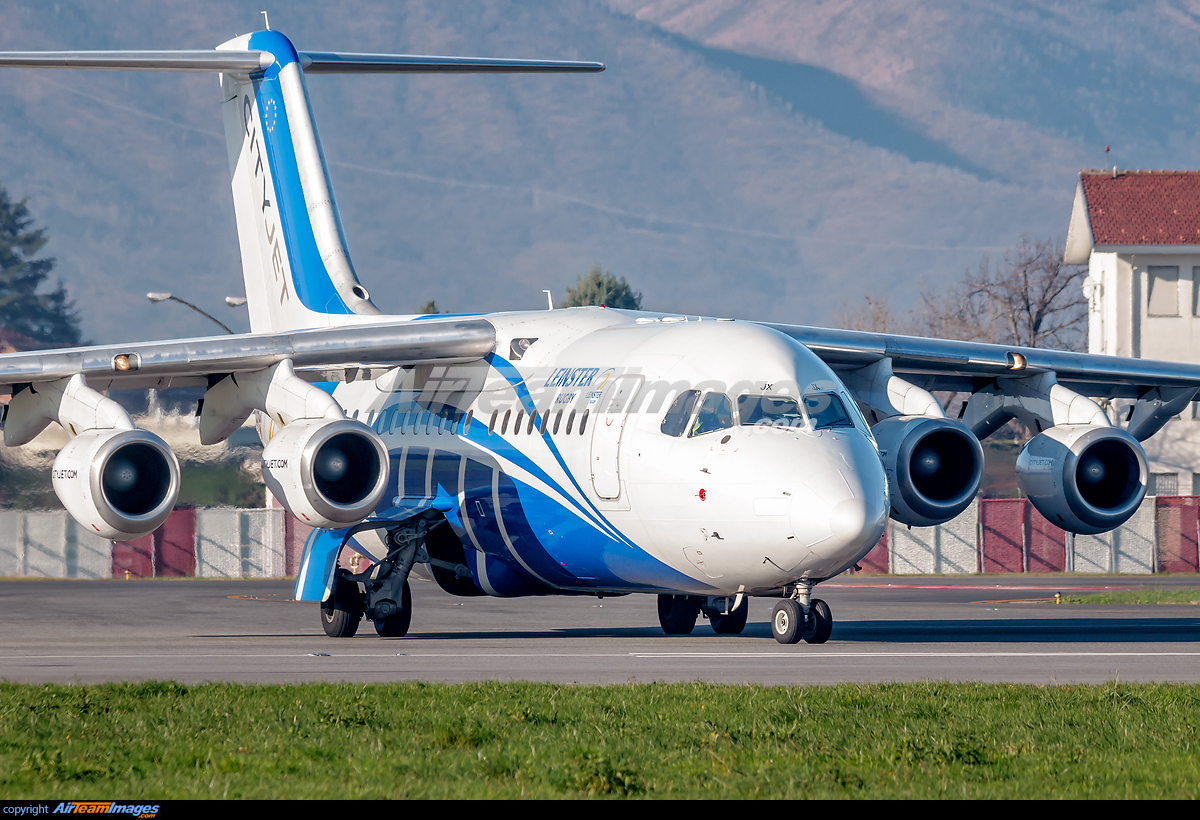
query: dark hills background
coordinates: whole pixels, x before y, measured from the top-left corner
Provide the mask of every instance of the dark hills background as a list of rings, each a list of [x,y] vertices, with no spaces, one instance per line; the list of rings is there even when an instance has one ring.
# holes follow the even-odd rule
[[[271,9],[271,24],[304,49],[601,60],[610,66],[604,74],[549,77],[310,77],[315,112],[357,271],[383,310],[407,313],[428,299],[458,311],[541,308],[543,287],[559,295],[596,261],[642,290],[646,308],[817,324],[828,323],[842,304],[870,295],[907,308],[921,286],[936,288],[1030,236],[1064,235],[1080,167],[1200,168],[1199,3],[980,2],[886,3],[879,0],[530,0],[298,2]],[[245,329],[245,316],[225,307],[222,298],[242,291],[216,77],[194,75],[0,69],[0,182],[30,206],[83,316],[85,337],[101,342],[208,334],[214,326],[177,304],[148,304],[146,291],[170,291]],[[261,2],[152,0],[10,2],[0,12],[0,50],[204,48],[261,26]]]

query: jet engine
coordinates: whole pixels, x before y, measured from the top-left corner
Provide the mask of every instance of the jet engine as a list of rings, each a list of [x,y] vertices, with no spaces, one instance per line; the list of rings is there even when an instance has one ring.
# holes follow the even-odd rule
[[[932,526],[952,519],[968,507],[976,494],[982,477],[984,464],[982,448],[977,438],[961,423],[944,418],[921,416],[897,416],[880,421],[871,429],[879,447],[888,480],[892,519],[911,526]]]
[[[299,419],[288,424],[274,434],[263,451],[262,460],[264,478],[270,491],[293,514],[312,527],[337,528],[351,526],[367,518],[383,499],[388,479],[388,456],[383,442],[373,430],[357,420]]]
[[[139,429],[115,431],[111,430],[90,430],[74,438],[60,451],[53,465],[52,481],[55,492],[70,514],[79,522],[103,537],[115,540],[128,540],[151,533],[164,522],[173,508],[180,488],[180,469],[175,455],[162,439],[150,432]]]
[[[1130,518],[1139,506],[1146,493],[1148,472],[1144,451],[1133,437],[1118,428],[1093,425],[1056,425],[1031,439],[1022,450],[1016,462],[1017,481],[1021,490],[1046,519],[1069,531],[1082,534],[1095,534],[1112,530]]]

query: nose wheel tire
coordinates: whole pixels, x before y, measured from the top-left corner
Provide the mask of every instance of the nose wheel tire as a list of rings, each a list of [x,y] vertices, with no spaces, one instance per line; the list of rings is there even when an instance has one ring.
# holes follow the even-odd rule
[[[728,635],[739,634],[743,631],[747,621],[748,611],[748,598],[744,598],[738,607],[726,614],[713,610],[706,610],[705,613],[709,619],[710,625],[716,634]]]
[[[411,623],[412,608],[411,593],[408,581],[404,581],[402,592],[400,611],[386,618],[374,621],[374,625],[378,635],[385,638],[406,636]]]
[[[337,638],[349,638],[356,634],[365,609],[364,597],[357,584],[342,577],[342,570],[338,570],[338,575],[335,580],[333,592],[328,600],[322,602],[320,606],[322,626],[327,636]]]
[[[683,635],[690,634],[693,630],[701,609],[701,599],[695,596],[673,595],[658,595],[658,613],[661,627],[666,634],[673,635]]]
[[[830,609],[822,599],[812,599],[810,607],[810,617],[804,631],[804,640],[811,644],[823,644],[829,639],[832,629],[833,621]]]
[[[787,645],[797,643],[803,635],[804,619],[799,604],[793,599],[783,599],[777,603],[773,611],[771,621],[772,632],[777,642]]]

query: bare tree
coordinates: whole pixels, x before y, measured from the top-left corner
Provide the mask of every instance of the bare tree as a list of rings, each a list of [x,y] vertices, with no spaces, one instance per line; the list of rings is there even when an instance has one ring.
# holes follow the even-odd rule
[[[834,314],[833,326],[850,330],[905,335],[914,334],[912,313],[906,318],[892,310],[886,300],[864,295],[863,302],[852,304],[850,300],[844,301]]]
[[[1086,274],[1084,267],[1063,265],[1063,241],[1035,239],[1025,236],[1017,248],[1005,254],[1001,263],[994,265],[986,257],[975,272],[967,271],[961,283],[937,294],[927,289],[922,292],[924,312],[922,334],[946,338],[1068,350],[1084,350],[1086,345],[1087,302],[1080,287]]]

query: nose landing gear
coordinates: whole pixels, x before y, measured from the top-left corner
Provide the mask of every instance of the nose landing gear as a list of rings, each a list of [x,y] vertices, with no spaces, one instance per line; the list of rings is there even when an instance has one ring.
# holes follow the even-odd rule
[[[829,606],[823,600],[811,598],[812,582],[805,581],[798,584],[792,597],[781,600],[774,608],[771,623],[773,636],[780,644],[796,644],[802,639],[811,644],[821,644],[826,642],[831,635],[833,620]]]

